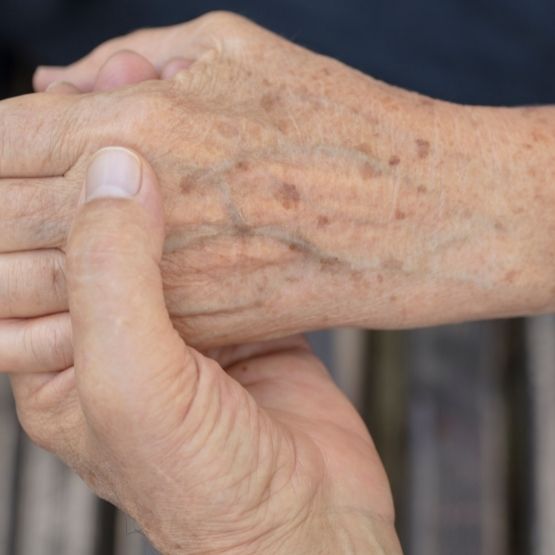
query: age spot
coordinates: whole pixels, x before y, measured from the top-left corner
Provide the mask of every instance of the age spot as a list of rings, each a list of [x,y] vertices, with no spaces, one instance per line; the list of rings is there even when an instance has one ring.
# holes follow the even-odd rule
[[[370,180],[380,176],[382,173],[371,164],[365,161],[360,167],[359,171],[362,178],[366,180]]]
[[[373,157],[374,155],[373,149],[369,143],[361,143],[361,144],[357,146],[357,150],[369,157]]]
[[[417,193],[422,194],[424,194],[428,192],[428,191],[427,187],[423,185],[419,185],[417,188]]]
[[[180,182],[180,187],[181,193],[186,195],[192,193],[194,189],[195,185],[193,181],[188,177],[183,177]]]
[[[294,184],[285,182],[284,181],[279,188],[276,194],[277,199],[286,210],[289,210],[296,207],[300,201],[300,195],[297,188]]]
[[[389,160],[389,166],[393,166],[392,167],[399,165],[401,161],[400,157],[396,155],[393,155]]]
[[[226,138],[230,138],[234,137],[238,135],[237,129],[232,125],[228,123],[222,122],[220,122],[217,126],[216,128],[219,133],[224,137]]]
[[[516,270],[512,270],[512,271],[507,272],[504,277],[504,281],[507,283],[512,284],[518,276],[520,272]]]
[[[398,220],[403,220],[405,219],[407,215],[402,211],[398,209],[395,212],[395,219]]]
[[[304,252],[304,248],[299,245],[295,243],[292,243],[288,245],[288,248],[291,252],[300,253]]]
[[[395,271],[401,270],[403,265],[401,261],[400,260],[396,258],[391,257],[384,260],[384,261],[382,265],[384,269],[388,270]]]
[[[416,145],[418,158],[423,159],[424,159],[429,155],[430,151],[430,144],[428,141],[421,139],[417,139],[416,141]]]
[[[318,227],[324,227],[328,225],[329,225],[330,221],[328,217],[323,215],[319,215],[317,219],[317,223]]]
[[[236,169],[242,172],[245,172],[249,170],[250,169],[250,165],[248,162],[243,160],[244,161],[239,161],[236,165]]]
[[[340,265],[341,260],[337,257],[328,257],[324,258],[320,258],[320,266],[321,270],[331,270],[335,268]]]
[[[261,107],[267,112],[269,112],[273,110],[278,102],[279,98],[276,96],[270,93],[263,95],[260,102]]]

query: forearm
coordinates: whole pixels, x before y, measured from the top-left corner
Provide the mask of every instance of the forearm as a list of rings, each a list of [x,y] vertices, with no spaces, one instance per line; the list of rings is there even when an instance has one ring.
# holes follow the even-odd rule
[[[192,186],[186,193],[192,199],[205,195],[201,229],[192,215],[187,226],[175,228],[167,249],[185,258],[196,270],[191,276],[191,294],[183,315],[191,335],[198,335],[200,344],[268,336],[332,325],[359,325],[387,329],[550,310],[553,305],[550,228],[555,222],[550,206],[553,177],[553,109],[545,108],[534,111],[462,107],[427,99],[361,77],[344,85],[352,91],[335,91],[338,102],[297,94],[288,118],[281,114],[273,115],[286,128],[283,139],[289,148],[264,148],[214,173],[204,182],[215,195],[208,201],[205,187]],[[319,134],[303,132],[317,127],[317,121],[307,121],[302,109],[305,102],[321,102]]]

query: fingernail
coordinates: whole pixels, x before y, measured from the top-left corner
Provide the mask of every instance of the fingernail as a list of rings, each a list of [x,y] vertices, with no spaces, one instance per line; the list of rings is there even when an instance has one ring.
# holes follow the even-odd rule
[[[129,198],[137,194],[140,188],[141,180],[141,162],[133,152],[121,147],[108,147],[99,151],[94,157],[89,167],[87,174],[85,192],[85,201],[100,198]]]

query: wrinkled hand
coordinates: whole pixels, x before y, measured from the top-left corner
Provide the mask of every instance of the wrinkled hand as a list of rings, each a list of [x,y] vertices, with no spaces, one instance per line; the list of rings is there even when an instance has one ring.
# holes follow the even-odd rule
[[[115,141],[147,154],[161,181],[167,217],[167,237],[162,267],[168,308],[178,330],[197,346],[212,346],[283,335],[348,319],[337,311],[345,299],[328,300],[339,282],[347,295],[345,276],[326,271],[339,261],[326,250],[335,231],[330,229],[313,244],[306,236],[334,218],[333,212],[342,209],[330,195],[340,179],[360,180],[359,164],[370,173],[364,154],[342,151],[344,142],[353,142],[349,132],[340,130],[346,116],[356,123],[362,116],[349,111],[360,102],[351,94],[358,88],[367,93],[368,79],[332,60],[310,53],[235,15],[216,13],[173,28],[142,31],[108,43],[67,72],[56,73],[55,78],[71,80],[72,85],[57,82],[48,93],[18,98],[0,103],[0,134],[3,143],[0,164],[0,310],[0,370],[59,370],[71,363],[71,339],[68,325],[63,253],[67,234],[86,166],[95,150]],[[146,82],[111,91],[124,81],[139,81],[191,65],[171,80]],[[123,48],[136,51],[132,67],[110,59],[111,54]],[[37,73],[36,83],[41,89],[51,84],[45,73]],[[90,94],[55,94],[73,92],[72,87],[95,90]],[[300,191],[305,183],[312,188],[305,194]],[[347,168],[354,156],[356,168]],[[117,71],[123,66],[132,76]],[[359,278],[358,288],[367,289]]]
[[[393,512],[387,480],[365,426],[300,337],[215,352],[220,364],[186,345],[173,327],[165,305],[160,268],[165,221],[155,175],[148,163],[122,148],[99,151],[88,170],[86,186],[67,246],[67,283],[75,352],[75,365],[61,373],[12,375],[19,417],[33,440],[63,458],[99,494],[132,515],[156,546],[166,554],[360,554],[400,552],[393,525]]]

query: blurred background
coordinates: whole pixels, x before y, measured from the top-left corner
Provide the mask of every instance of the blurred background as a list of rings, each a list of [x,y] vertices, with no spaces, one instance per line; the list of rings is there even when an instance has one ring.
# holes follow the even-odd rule
[[[407,332],[336,330],[311,334],[311,341],[367,422],[385,464],[393,488],[402,543],[407,555],[555,555],[555,318],[543,317],[452,326]],[[218,2],[183,0],[0,0],[0,98],[29,92],[32,72],[37,64],[69,64],[102,41],[140,27],[167,25],[190,19],[215,8],[236,11],[300,44],[338,59],[387,82],[443,99],[470,104],[509,105],[555,103],[555,2],[551,0],[428,0],[251,0]],[[143,555],[155,553],[131,521],[110,505],[95,498],[59,461],[30,444],[18,425],[7,380],[0,375],[0,555]]]

